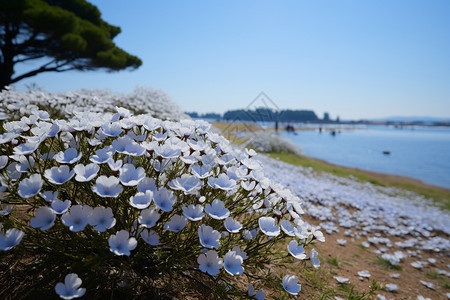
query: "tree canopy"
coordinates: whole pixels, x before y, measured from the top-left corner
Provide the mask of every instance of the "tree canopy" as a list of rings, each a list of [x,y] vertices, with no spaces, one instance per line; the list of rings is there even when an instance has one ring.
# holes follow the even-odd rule
[[[121,28],[109,24],[101,18],[101,14],[97,7],[84,0],[0,0],[0,88],[26,78],[45,72],[62,72],[72,70],[78,70],[82,71],[100,69],[108,71],[116,71],[129,68],[134,69],[140,66],[142,62],[139,58],[128,53],[116,46],[112,40],[121,32]],[[37,68],[29,70],[22,74],[15,74],[14,65],[34,60],[42,63]]]
[[[285,110],[277,111],[267,108],[261,107],[263,108],[257,108],[253,110],[249,109],[245,109],[231,110],[224,113],[223,118],[226,120],[238,120],[242,121],[265,122],[275,121],[290,122],[299,122],[318,121],[319,119],[314,111],[308,110]]]

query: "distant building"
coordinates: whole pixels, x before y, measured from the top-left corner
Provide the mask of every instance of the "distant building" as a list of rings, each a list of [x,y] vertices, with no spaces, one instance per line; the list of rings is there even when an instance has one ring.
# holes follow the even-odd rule
[[[324,112],[323,120],[326,121],[330,121],[330,117],[328,112]]]

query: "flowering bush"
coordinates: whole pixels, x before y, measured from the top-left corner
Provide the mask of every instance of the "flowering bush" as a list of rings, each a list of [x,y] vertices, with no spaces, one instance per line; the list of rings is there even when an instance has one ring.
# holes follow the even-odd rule
[[[34,114],[43,120],[47,120],[50,118],[70,118],[77,114],[97,112],[97,113],[114,112],[116,106],[123,107],[137,114],[142,113],[148,113],[152,116],[165,120],[179,120],[188,118],[170,98],[167,94],[160,90],[156,90],[148,87],[137,87],[132,93],[126,94],[115,93],[108,90],[91,90],[85,89],[80,91],[74,92],[51,93],[39,90],[32,90],[25,92],[18,92],[13,88],[9,88],[0,92],[0,120],[8,118],[11,120],[18,120],[24,116]],[[39,114],[35,113],[40,110]]]
[[[250,146],[260,152],[278,152],[291,153],[299,155],[303,154],[300,148],[291,141],[272,132],[258,131],[251,135],[251,138],[249,144]]]
[[[118,108],[116,113],[89,113],[77,114],[69,120],[52,120],[41,111],[34,109],[33,114],[18,121],[4,123],[0,138],[0,173],[2,198],[0,246],[2,260],[7,256],[12,261],[28,258],[27,265],[39,270],[41,290],[53,290],[65,300],[85,295],[102,294],[102,290],[129,289],[135,296],[165,276],[184,276],[212,290],[220,296],[247,294],[242,285],[234,276],[243,276],[252,284],[263,285],[268,271],[263,268],[270,263],[297,259],[305,263],[310,259],[314,267],[321,265],[313,248],[308,255],[306,248],[314,240],[325,241],[321,232],[302,221],[300,201],[287,190],[264,177],[253,150],[238,151],[232,148],[227,140],[209,130],[210,126],[207,122],[186,120],[181,123],[160,120],[147,115],[132,115],[128,109]],[[297,276],[286,274],[279,284],[291,295],[301,291]],[[261,300],[262,292],[255,294],[252,286],[247,293]]]

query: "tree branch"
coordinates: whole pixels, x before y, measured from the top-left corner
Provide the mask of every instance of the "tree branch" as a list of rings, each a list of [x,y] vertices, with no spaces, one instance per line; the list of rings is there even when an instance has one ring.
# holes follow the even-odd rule
[[[46,55],[40,54],[41,55],[32,56],[21,59],[14,60],[13,62],[14,64],[19,63],[21,63],[27,61],[41,58],[46,57]]]
[[[63,72],[77,69],[76,67],[62,68],[73,62],[73,60],[65,62],[61,64],[57,64],[56,66],[52,67],[48,67],[48,66],[57,61],[53,60],[43,65],[39,68],[29,72],[23,74],[12,79],[11,80],[11,84],[21,80],[25,78],[31,77],[44,72]]]

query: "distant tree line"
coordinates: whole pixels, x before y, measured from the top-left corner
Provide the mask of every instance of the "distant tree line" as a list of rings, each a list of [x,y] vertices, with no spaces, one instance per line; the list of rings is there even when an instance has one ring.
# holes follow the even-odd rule
[[[254,109],[243,109],[231,110],[227,111],[222,115],[215,113],[210,113],[200,114],[196,112],[188,112],[187,114],[193,118],[222,119],[228,121],[235,121],[235,120],[251,122],[271,122],[275,121],[284,122],[299,122],[320,121],[314,111],[310,110],[286,110],[276,111],[271,109],[265,108],[258,108]]]
[[[222,115],[217,113],[211,113],[213,112],[208,113],[200,114],[196,112],[186,112],[186,114],[190,116],[192,118],[210,119],[218,120],[222,119]]]

